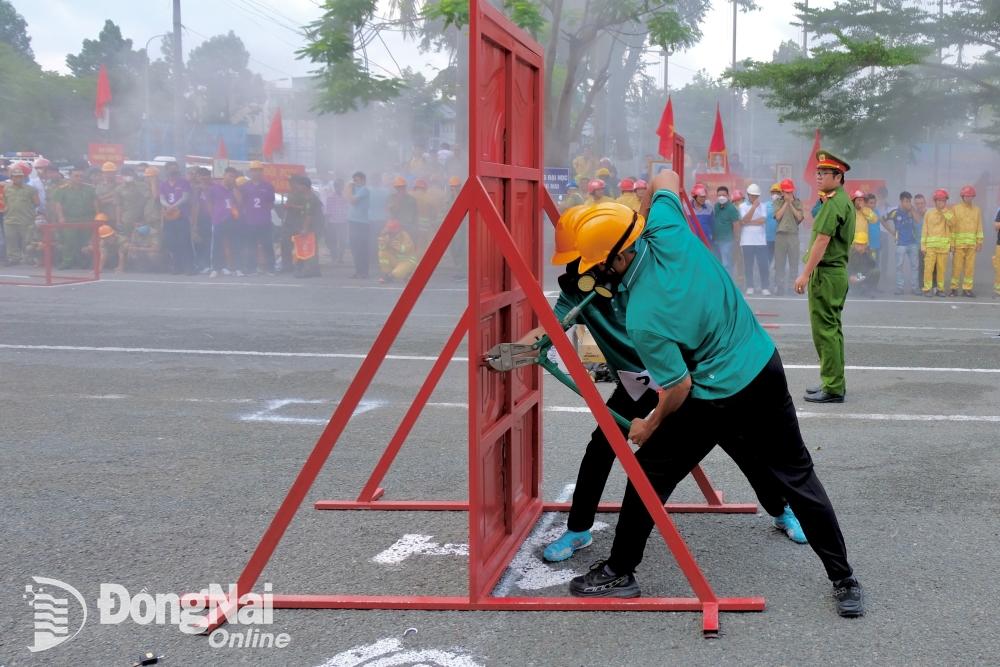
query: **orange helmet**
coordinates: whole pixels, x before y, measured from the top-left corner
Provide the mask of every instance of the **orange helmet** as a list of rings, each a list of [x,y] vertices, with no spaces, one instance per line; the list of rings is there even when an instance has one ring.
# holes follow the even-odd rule
[[[110,173],[117,172],[118,169],[116,163],[109,161],[105,161],[101,167],[101,171],[105,173]]]
[[[108,222],[109,219],[107,215],[103,213],[98,213],[97,215],[96,213],[94,220],[97,222]]]
[[[427,189],[428,187],[427,181],[423,179],[417,179],[412,187],[415,189]]]
[[[946,200],[949,198],[949,194],[947,190],[941,188],[934,191],[933,196],[933,200]]]
[[[960,197],[976,197],[976,192],[974,186],[970,185],[965,185],[960,191]]]
[[[8,172],[10,176],[27,176],[27,173],[22,164],[18,163],[10,167]]]
[[[593,194],[596,190],[601,189],[605,189],[606,185],[604,181],[600,179],[593,179],[588,184],[588,194]]]
[[[450,178],[448,182],[449,186],[456,187],[461,185],[461,180],[456,176],[454,176]]]
[[[99,226],[98,230],[98,234],[101,239],[105,239],[110,237],[115,234],[115,230],[108,224],[104,224]]]
[[[582,215],[590,207],[586,205],[576,205],[563,212],[556,224],[554,232],[555,248],[551,261],[552,265],[565,265],[577,259],[580,255],[576,248],[576,237]]]
[[[626,205],[613,202],[609,202],[588,207],[581,216],[577,233],[576,246],[581,258],[579,270],[582,273],[607,260],[609,256],[631,246],[644,230],[645,219]]]
[[[400,224],[397,220],[391,219],[386,222],[383,230],[389,233],[398,233],[402,229]]]
[[[623,192],[629,192],[634,191],[635,187],[635,183],[633,179],[629,178],[625,178],[620,181],[618,185],[619,189]]]
[[[402,176],[397,176],[393,181],[393,187],[406,187],[407,181]]]

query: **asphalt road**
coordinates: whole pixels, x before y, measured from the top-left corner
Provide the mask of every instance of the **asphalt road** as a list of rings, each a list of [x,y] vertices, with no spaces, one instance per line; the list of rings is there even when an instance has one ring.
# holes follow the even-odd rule
[[[97,622],[101,583],[120,583],[131,595],[188,592],[237,577],[401,290],[349,282],[341,266],[315,281],[257,277],[217,281],[132,274],[95,284],[52,288],[0,287],[0,496],[5,514],[0,539],[0,665],[130,665],[144,649],[166,656],[162,664],[367,665],[855,665],[989,665],[997,663],[1000,540],[1000,338],[1000,301],[903,297],[849,301],[846,313],[849,401],[843,406],[809,406],[798,398],[817,376],[804,299],[759,298],[751,304],[781,328],[771,331],[783,357],[807,442],[840,517],[856,571],[867,589],[868,616],[850,621],[836,617],[828,583],[812,550],[789,542],[760,515],[678,515],[675,522],[719,595],[765,595],[765,613],[723,614],[720,639],[702,639],[699,615],[686,613],[274,611],[273,624],[259,629],[290,636],[287,648],[214,648],[208,638],[187,636],[171,625]],[[464,513],[315,512],[314,500],[354,498],[462,310],[465,286],[441,275],[421,301],[371,388],[261,578],[280,593],[461,595],[465,592],[467,527]],[[466,493],[465,363],[452,363],[385,481],[388,498],[463,499]],[[570,484],[593,423],[581,401],[549,378],[546,382],[544,489],[554,499]],[[31,653],[33,610],[22,596],[34,576],[56,579],[78,588],[90,611],[77,637],[44,652]],[[609,551],[615,516],[604,515],[593,546],[560,566],[542,567],[537,546],[526,550],[509,591],[514,595],[564,595],[563,584],[537,589],[538,582],[563,581]],[[682,574],[654,534],[637,577],[646,595],[690,595]],[[713,452],[703,467],[732,501],[753,502],[753,494],[731,461]],[[425,535],[425,551],[397,560],[388,550],[406,535]],[[616,468],[604,498],[619,500],[625,480]],[[686,480],[674,499],[697,501],[698,490]],[[78,627],[82,611],[71,600],[68,625]],[[557,531],[562,517],[543,517]]]

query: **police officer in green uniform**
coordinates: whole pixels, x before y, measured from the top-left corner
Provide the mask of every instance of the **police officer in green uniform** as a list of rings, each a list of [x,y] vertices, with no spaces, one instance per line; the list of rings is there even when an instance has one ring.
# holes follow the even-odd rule
[[[799,519],[809,543],[820,558],[833,585],[839,615],[849,617],[863,615],[863,593],[848,562],[844,540],[833,509],[804,444],[778,352],[724,268],[690,230],[677,195],[680,180],[673,172],[661,172],[654,180],[648,225],[639,217],[630,221],[611,215],[596,217],[581,226],[577,235],[581,271],[596,270],[609,280],[618,280],[626,302],[626,330],[652,380],[661,387],[656,408],[647,418],[633,420],[628,439],[640,447],[636,456],[660,499],[666,501],[677,484],[717,443],[768,470]],[[610,558],[594,564],[588,573],[571,580],[570,594],[583,597],[636,597],[641,593],[633,573],[641,558],[654,523],[631,482],[625,492]]]
[[[56,189],[53,195],[53,201],[56,205],[57,222],[64,223],[93,222],[97,211],[97,199],[94,187],[84,182],[85,167],[76,164],[71,172],[69,181]],[[58,232],[59,269],[77,268],[82,266],[82,249],[90,237],[90,232],[85,229],[65,229]]]
[[[794,286],[795,291],[800,294],[808,288],[808,302],[813,339],[820,361],[820,386],[808,389],[804,399],[809,402],[822,403],[843,403],[846,392],[842,313],[849,286],[847,264],[855,229],[855,209],[844,189],[845,173],[851,168],[846,162],[828,151],[820,149],[816,154],[817,164],[816,180],[823,202],[814,220],[810,248],[804,259],[805,265]]]

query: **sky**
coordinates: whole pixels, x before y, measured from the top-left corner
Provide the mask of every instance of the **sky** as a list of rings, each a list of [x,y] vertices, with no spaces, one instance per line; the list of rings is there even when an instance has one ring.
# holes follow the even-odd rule
[[[251,56],[250,68],[269,82],[308,74],[312,65],[295,58],[294,52],[305,43],[291,28],[310,22],[320,15],[319,0],[182,0],[183,39],[186,53],[209,37],[233,30],[242,38]],[[45,68],[67,73],[65,58],[68,53],[78,53],[84,39],[95,39],[108,17],[120,26],[125,37],[133,40],[134,48],[143,48],[149,39],[172,29],[171,0],[13,0],[14,7],[25,17],[37,61]],[[730,64],[732,43],[732,4],[717,0],[701,26],[706,37],[692,49],[669,57],[669,82],[672,89],[685,85],[700,68],[717,77]],[[757,0],[762,10],[738,16],[737,59],[769,60],[779,43],[789,38],[801,43],[801,31],[789,24],[794,12],[794,0]],[[444,65],[443,56],[419,53],[413,41],[405,41],[399,33],[384,32],[385,46],[376,40],[367,52],[374,71],[387,76],[399,74],[397,63],[430,72]],[[657,53],[647,54],[647,72],[662,86],[663,59]],[[159,58],[158,38],[150,46],[151,54]],[[380,15],[387,15],[388,0],[380,0]],[[813,1],[813,5],[828,6],[833,0]]]

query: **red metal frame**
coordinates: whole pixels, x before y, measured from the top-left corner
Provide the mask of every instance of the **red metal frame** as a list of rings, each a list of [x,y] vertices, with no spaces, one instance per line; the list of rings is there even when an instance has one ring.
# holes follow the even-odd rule
[[[423,257],[237,581],[235,596],[223,598],[204,620],[205,630],[217,628],[255,585],[414,306],[466,214],[469,219],[469,303],[363,491],[369,509],[388,509],[378,485],[464,336],[468,334],[469,378],[469,502],[399,504],[398,509],[453,509],[469,511],[469,587],[467,596],[273,595],[275,608],[467,610],[535,610],[701,611],[703,632],[713,634],[719,630],[719,611],[762,611],[763,597],[720,598],[714,592],[664,508],[549,305],[541,287],[541,209],[552,215],[554,207],[542,187],[541,48],[488,3],[470,0],[470,175]],[[491,590],[546,507],[539,494],[541,474],[541,370],[536,365],[505,374],[493,373],[475,360],[498,337],[516,336],[540,324],[550,337],[691,587],[694,597],[599,599],[491,596]],[[481,94],[502,96],[503,107],[483,110]],[[524,152],[524,132],[528,134],[530,152]],[[522,246],[532,249],[528,257],[522,256]],[[515,136],[522,145],[511,146]]]
[[[100,280],[101,266],[100,241],[97,231],[99,223],[89,222],[53,223],[47,223],[36,225],[42,234],[43,273],[28,275],[33,280],[0,280],[0,285],[33,286],[53,286],[86,283]],[[91,229],[91,242],[93,265],[90,275],[80,276],[53,275],[53,249],[55,245],[54,236],[55,231],[63,229]]]

